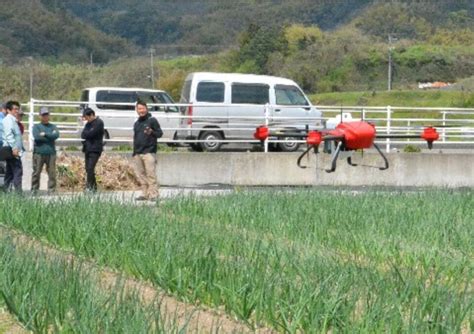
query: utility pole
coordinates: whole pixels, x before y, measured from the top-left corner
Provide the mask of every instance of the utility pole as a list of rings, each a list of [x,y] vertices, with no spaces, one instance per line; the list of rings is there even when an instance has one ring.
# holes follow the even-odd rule
[[[34,76],[34,58],[30,56],[25,58],[27,59],[27,64],[29,68],[29,90],[30,100],[32,99],[33,95]]]
[[[393,35],[389,34],[388,37],[389,46],[388,57],[388,89],[386,90],[391,91],[392,89],[392,68],[393,64],[392,55],[393,48],[392,46],[392,42],[398,40],[395,38],[391,36]]]
[[[152,48],[150,48],[150,59],[151,73],[151,77],[150,75],[152,89],[156,88],[155,87],[154,76],[154,62],[153,58],[155,50]]]
[[[30,71],[30,101],[33,97],[33,69],[31,66]]]

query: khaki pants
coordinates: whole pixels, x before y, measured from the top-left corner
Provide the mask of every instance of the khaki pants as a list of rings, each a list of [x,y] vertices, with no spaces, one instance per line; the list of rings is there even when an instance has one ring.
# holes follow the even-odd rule
[[[47,155],[33,154],[33,164],[32,185],[32,191],[38,191],[40,186],[40,178],[43,167],[43,165],[46,165],[46,170],[48,174],[48,191],[56,191],[56,155]]]
[[[156,177],[156,154],[149,153],[147,154],[138,154],[133,157],[134,161],[134,168],[137,179],[142,188],[143,196],[148,199],[155,198],[159,195],[157,182]]]

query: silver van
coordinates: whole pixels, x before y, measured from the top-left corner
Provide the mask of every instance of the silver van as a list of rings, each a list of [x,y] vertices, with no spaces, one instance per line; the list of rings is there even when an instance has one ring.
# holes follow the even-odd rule
[[[114,138],[129,138],[133,136],[133,125],[137,118],[135,110],[135,102],[140,99],[146,102],[149,106],[149,110],[153,116],[157,118],[164,133],[162,138],[170,140],[176,138],[176,130],[179,125],[179,111],[178,107],[171,105],[175,103],[165,91],[137,88],[99,87],[94,87],[83,89],[81,97],[81,101],[90,108],[104,121],[105,129],[105,136],[107,139]],[[153,106],[153,104],[170,104],[170,106]]]
[[[199,151],[218,151],[223,143],[217,141],[224,139],[241,140],[253,139],[253,135],[257,126],[264,124],[265,105],[269,104],[269,123],[270,127],[290,132],[303,131],[307,128],[322,128],[321,112],[314,107],[296,83],[291,80],[279,77],[245,74],[197,72],[188,75],[183,85],[180,102],[191,106],[181,108],[182,115],[190,117],[181,119],[178,134],[178,139],[199,140],[203,141],[191,144],[192,149]],[[300,144],[289,141],[294,139],[288,136],[286,141],[278,143],[276,147],[283,151],[296,151]]]

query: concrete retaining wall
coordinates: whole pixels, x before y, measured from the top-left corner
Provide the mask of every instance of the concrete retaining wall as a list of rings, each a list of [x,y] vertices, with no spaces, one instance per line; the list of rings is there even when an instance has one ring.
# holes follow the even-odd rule
[[[339,186],[396,186],[405,187],[409,186],[422,187],[474,187],[474,154],[458,153],[392,153],[387,155],[390,165],[389,170],[381,171],[377,168],[383,165],[381,157],[375,153],[364,153],[363,158],[359,152],[353,156],[353,162],[358,163],[357,167],[350,167],[345,160],[338,160],[338,166],[334,173],[329,174],[324,171],[330,164],[330,156],[326,154],[319,154],[316,159],[312,153],[309,160],[304,159],[304,163],[308,165],[308,169],[299,169],[296,164],[298,153],[194,153],[184,152],[180,153],[158,154],[158,164],[157,173],[160,184],[167,186],[196,186],[214,184],[249,186],[316,186],[320,185]],[[31,185],[31,154],[27,154],[23,160],[24,166],[23,189],[29,190]],[[41,179],[41,189],[46,189],[47,176],[43,175]],[[123,158],[130,158],[130,154],[125,154]]]
[[[384,164],[381,158],[377,153],[356,153],[353,157],[353,162],[358,163],[357,167],[349,166],[345,160],[339,160],[337,170],[333,173],[329,174],[324,171],[330,164],[330,156],[326,154],[319,154],[316,159],[312,153],[310,159],[303,161],[308,165],[308,169],[300,169],[296,164],[298,154],[290,153],[175,153],[173,154],[158,154],[158,177],[161,185],[178,186],[191,186],[211,184],[219,184],[249,186],[284,186],[289,185],[312,186],[322,185],[345,186],[412,186],[423,187],[427,186],[444,187],[474,187],[474,154],[410,153],[393,153],[388,155],[390,166],[389,170],[382,171],[377,168]]]

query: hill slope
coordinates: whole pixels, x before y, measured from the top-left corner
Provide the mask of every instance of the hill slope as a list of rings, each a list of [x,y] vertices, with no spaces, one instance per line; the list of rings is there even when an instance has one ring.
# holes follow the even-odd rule
[[[16,0],[10,2],[2,1],[2,8],[0,12],[0,36],[2,43],[0,43],[0,58],[2,62],[7,63],[13,62],[22,57],[38,57],[53,61],[88,62],[91,54],[95,62],[103,63],[124,54],[132,54],[134,49],[132,44],[123,38],[114,37],[84,23],[79,19],[65,11],[58,8],[54,10],[48,9],[38,0]]]

